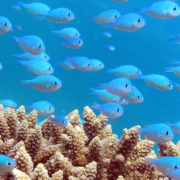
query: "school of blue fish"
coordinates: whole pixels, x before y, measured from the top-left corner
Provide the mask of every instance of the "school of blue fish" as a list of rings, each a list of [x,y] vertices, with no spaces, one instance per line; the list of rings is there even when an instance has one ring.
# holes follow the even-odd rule
[[[77,70],[83,73],[90,72],[96,72],[108,68],[104,72],[114,74],[114,79],[108,82],[99,82],[99,87],[89,87],[90,94],[98,97],[105,103],[101,104],[95,102],[91,107],[105,115],[112,120],[121,117],[125,112],[123,106],[128,106],[129,103],[136,105],[144,102],[145,98],[139,88],[133,85],[133,79],[145,82],[147,85],[160,91],[170,91],[175,87],[180,90],[180,84],[168,78],[168,73],[172,73],[180,78],[180,61],[173,61],[171,67],[165,67],[165,72],[167,72],[167,76],[157,73],[147,74],[133,64],[120,65],[117,67],[106,67],[103,61],[93,56],[87,57],[80,54],[79,56],[65,57],[63,61],[56,62],[55,66],[71,71]],[[0,16],[0,35],[16,31],[22,31],[22,35],[18,37],[13,35],[12,38],[16,44],[21,49],[22,53],[14,52],[11,57],[16,58],[17,63],[22,66],[28,71],[35,75],[33,79],[26,79],[21,81],[23,85],[29,86],[35,90],[43,92],[52,93],[59,90],[64,85],[60,78],[53,75],[54,71],[54,67],[50,62],[51,58],[46,51],[46,46],[42,38],[34,34],[26,34],[21,26],[13,24],[8,17]],[[145,19],[146,15],[159,20],[169,20],[180,16],[180,7],[177,2],[170,0],[158,1],[148,6],[143,8],[137,12],[129,12],[122,14],[116,9],[108,9],[93,16],[91,21],[105,28],[101,35],[110,39],[113,35],[109,30],[123,31],[128,33],[132,33],[139,30],[145,26],[148,26]],[[59,7],[52,9],[47,4],[39,2],[26,3],[20,1],[16,4],[11,5],[11,8],[16,11],[26,11],[34,16],[39,20],[50,21],[49,23],[69,24],[68,22],[73,21],[76,17],[73,11],[67,7]],[[175,133],[180,135],[180,122],[173,124],[169,122],[165,123],[159,123],[150,125],[144,128],[140,128],[136,133],[143,135],[148,139],[158,144],[173,140]],[[62,38],[64,41],[61,45],[67,48],[74,50],[81,48],[85,43],[81,36],[80,30],[74,27],[68,26],[61,29],[56,29],[49,33],[58,38]],[[66,127],[68,123],[66,117],[60,115],[56,116],[50,115],[55,112],[55,107],[47,100],[38,101],[26,106],[26,111],[30,112],[35,109],[39,116],[46,116],[58,126],[62,128]],[[157,169],[161,171],[174,180],[180,179],[180,157],[162,157],[158,159],[147,159],[147,163],[156,165]],[[12,171],[16,164],[14,160],[4,155],[0,155],[0,176]],[[0,102],[5,108],[10,107],[15,109],[18,105],[12,99],[2,99]],[[175,34],[168,37],[172,44],[180,44],[180,34]],[[106,50],[111,52],[116,51],[116,47],[112,44],[107,44],[103,46],[107,49]],[[111,0],[118,3],[125,3],[129,0]],[[0,71],[4,68],[0,62]]]

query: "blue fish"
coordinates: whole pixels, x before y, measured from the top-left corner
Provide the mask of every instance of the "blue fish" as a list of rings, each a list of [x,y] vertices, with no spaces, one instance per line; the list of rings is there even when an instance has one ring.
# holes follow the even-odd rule
[[[72,65],[73,67],[81,71],[90,71],[90,67],[91,65],[89,59],[89,58],[82,56],[77,56],[75,57],[67,58],[67,62],[68,60]]]
[[[128,93],[121,96],[129,102],[133,104],[138,104],[143,102],[144,100],[144,98],[141,92],[134,86],[132,86],[132,90]]]
[[[103,62],[97,59],[90,59],[89,63],[90,61],[90,68],[89,66],[90,70],[91,71],[98,71],[103,69],[104,67],[104,66]]]
[[[9,174],[7,173],[11,173],[14,168],[16,168],[17,164],[16,164],[15,160],[3,154],[0,154],[0,175],[3,176]]]
[[[157,123],[159,124],[153,124],[145,128],[141,128],[138,132],[138,133],[142,134],[148,139],[155,142],[155,143],[159,143],[159,144],[172,140],[174,138],[174,134],[171,128],[166,124],[162,123]]]
[[[170,122],[167,123],[176,134],[180,134],[180,122],[174,123],[168,123]]]
[[[124,112],[124,111],[121,105],[117,103],[108,103],[100,105],[101,104],[95,103],[94,104],[92,107],[93,108],[101,112],[101,113],[109,118],[114,119],[122,116]]]
[[[75,39],[79,38],[80,36],[80,32],[75,28],[70,27],[68,28],[64,28],[58,31],[52,31],[61,37],[68,40]]]
[[[90,88],[93,93],[94,94],[95,94],[100,97],[100,99],[104,100],[102,101],[113,103],[111,102],[116,103],[118,103],[122,105],[127,105],[128,103],[128,101],[123,98],[119,96],[114,95],[110,93],[105,89],[98,89]]]
[[[67,70],[71,70],[75,69],[74,66],[69,62],[71,61],[66,60],[64,61],[59,62],[56,64]]]
[[[3,16],[0,16],[0,34],[4,34],[8,32],[13,30],[13,28],[12,24],[9,19]]]
[[[132,32],[136,31],[144,27],[146,23],[144,18],[140,15],[136,13],[129,13],[119,17],[115,22],[111,23],[109,23],[109,25],[111,28],[119,30],[119,31]]]
[[[3,68],[3,66],[1,62],[0,63],[0,72]]]
[[[150,15],[150,16],[158,19],[165,20],[171,19],[180,15],[180,8],[178,4],[170,0],[165,0],[167,1],[162,1],[156,2],[150,6],[148,7],[143,8],[142,12],[143,11],[146,14]]]
[[[49,55],[45,52],[44,52],[39,55],[33,55],[25,52],[25,53],[14,55],[13,56],[23,60],[33,60],[31,59],[36,60],[38,60],[49,61],[50,59]]]
[[[157,169],[158,170],[162,172],[166,175],[169,176],[173,171],[178,170],[180,169],[180,157],[178,156],[165,156],[158,159],[155,159],[147,158],[148,163],[151,165],[155,165]]]
[[[62,44],[64,46],[68,48],[74,49],[78,49],[83,46],[84,43],[82,39],[80,38],[75,38],[77,39],[73,39],[69,40]]]
[[[111,0],[119,3],[124,3],[128,2],[128,0]]]
[[[29,112],[30,112],[34,110],[36,110],[39,116],[48,116],[50,114],[54,113],[55,109],[54,107],[50,102],[46,101],[39,101],[37,102],[36,102],[31,105],[26,107],[26,111]]]
[[[28,60],[30,61],[17,60],[17,62],[23,66],[28,70],[33,73],[37,75],[45,75],[52,74],[54,71],[54,69],[51,64],[46,61]]]
[[[13,9],[16,11],[21,11],[22,9],[20,5],[18,4],[14,4],[9,7]]]
[[[141,74],[142,76],[142,74],[141,70],[137,67],[133,65],[122,65],[124,66],[120,66],[116,68],[107,69],[109,70],[106,72],[111,73],[113,73],[119,76],[124,77],[131,79],[135,79],[139,77]]]
[[[111,38],[112,36],[113,35],[109,32],[103,32],[103,35],[107,38]]]
[[[119,11],[115,9],[108,9],[110,10],[106,10],[100,13],[96,16],[93,18],[95,22],[96,22],[101,25],[105,25],[111,23],[113,23],[116,19],[120,17],[121,15]]]
[[[109,92],[115,95],[119,95],[120,96],[124,94],[129,93],[132,89],[132,85],[130,80],[126,78],[117,78],[115,79],[114,79],[108,83],[104,83],[100,85],[100,87],[105,89]]]
[[[2,99],[4,100],[0,100],[0,104],[1,104],[5,107],[7,107],[16,108],[17,106],[16,102],[12,101],[14,100],[8,99]]]
[[[30,86],[36,89],[37,90],[39,90],[45,92],[54,92],[61,88],[62,87],[62,83],[61,80],[56,77],[52,75],[40,75],[42,76],[38,76],[31,80],[22,80],[22,82],[25,86],[26,85]]]
[[[19,1],[19,4],[24,8],[30,13],[35,16],[40,17],[43,15],[46,15],[51,9],[47,4],[39,2],[26,3]]]
[[[72,12],[73,11],[67,8],[57,8],[52,10],[44,16],[41,18],[44,18],[56,23],[61,23],[59,24],[67,23],[73,20],[75,17],[74,13]]]
[[[166,77],[162,75],[156,74],[152,74],[148,75],[144,76],[146,75],[144,75],[139,78],[142,79],[149,85],[159,90],[166,91],[171,90],[173,89],[173,85],[170,80]]]
[[[65,128],[68,124],[68,119],[67,121],[66,117],[62,116],[57,116],[55,117],[51,115],[48,119],[49,119],[55,124],[60,127]]]
[[[45,50],[45,45],[41,38],[37,36],[31,35],[26,35],[28,36],[18,37],[13,36],[14,39],[23,50],[33,55],[38,55],[44,52]]]
[[[106,45],[105,47],[110,51],[115,51],[116,50],[115,46],[111,45]]]
[[[179,180],[180,178],[180,169],[177,170],[173,171],[172,171],[169,176],[170,179],[171,177],[171,180]]]

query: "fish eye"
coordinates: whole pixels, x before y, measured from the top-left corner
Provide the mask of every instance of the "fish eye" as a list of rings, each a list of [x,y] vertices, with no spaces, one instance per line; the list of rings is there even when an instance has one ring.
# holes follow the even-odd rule
[[[46,58],[47,58],[47,56],[43,56]]]
[[[71,13],[68,13],[68,16],[71,16]]]
[[[7,26],[7,22],[5,22],[4,26]]]
[[[11,164],[9,161],[8,163],[9,167]]]
[[[40,50],[42,46],[40,45],[38,47]]]
[[[121,96],[120,100],[123,101],[123,98]]]
[[[57,85],[57,82],[54,82],[55,85]]]
[[[118,15],[117,14],[113,17],[118,18]]]
[[[127,89],[128,85],[128,84],[126,84],[125,86]]]
[[[173,10],[176,11],[176,7],[174,7]]]
[[[92,64],[88,64],[88,67],[92,66],[90,65]]]
[[[178,168],[176,164],[174,168],[177,169]]]
[[[141,22],[140,18],[139,20],[138,18],[138,22]]]
[[[168,133],[170,132],[166,131],[166,135],[170,134]]]
[[[138,99],[140,99],[140,96],[137,96]]]
[[[51,106],[49,106],[49,110],[51,110]]]
[[[169,87],[171,87],[171,84],[168,84]]]
[[[49,66],[48,70],[50,71],[51,69]]]
[[[79,39],[78,43],[80,44],[81,42]]]
[[[101,66],[101,64],[98,65]]]
[[[118,108],[117,111],[118,112],[121,110]]]

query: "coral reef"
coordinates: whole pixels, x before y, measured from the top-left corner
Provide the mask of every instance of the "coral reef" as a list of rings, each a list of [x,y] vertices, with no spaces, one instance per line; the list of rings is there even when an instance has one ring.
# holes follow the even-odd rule
[[[8,108],[4,111],[2,106],[0,106],[0,153],[5,154],[15,159],[17,163],[17,168],[13,169],[12,174],[0,177],[0,179],[5,180],[13,179],[18,180],[101,180],[145,180],[168,179],[162,173],[157,171],[153,165],[148,165],[146,157],[157,158],[156,153],[152,150],[154,143],[148,140],[142,140],[137,133],[139,126],[132,127],[131,129],[124,129],[122,137],[118,142],[117,135],[112,133],[111,125],[107,123],[107,117],[102,115],[96,116],[92,110],[88,106],[84,108],[83,114],[85,123],[82,126],[78,109],[66,116],[68,120],[68,125],[64,128],[58,127],[48,119],[45,120],[41,126],[36,126],[37,116],[37,112],[33,111],[29,114],[26,113],[23,105],[16,112],[14,109]],[[163,144],[159,144],[159,154],[162,156],[173,156],[180,155],[180,144],[175,145],[171,141]]]

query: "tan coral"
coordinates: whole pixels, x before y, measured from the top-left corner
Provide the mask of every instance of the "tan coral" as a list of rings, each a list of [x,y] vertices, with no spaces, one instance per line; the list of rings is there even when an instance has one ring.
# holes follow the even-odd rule
[[[39,163],[32,173],[31,175],[31,179],[34,180],[48,180],[49,178],[48,171],[45,169],[43,164],[41,163]]]
[[[52,173],[52,178],[49,179],[51,180],[63,180],[63,171],[62,170],[58,170],[58,171],[53,174]]]
[[[12,172],[13,176],[14,176],[14,180],[31,180],[31,178],[26,174],[18,169],[14,168]]]
[[[26,118],[28,125],[29,128],[35,128],[37,120],[37,118],[38,114],[36,110],[32,110],[34,111],[30,111],[32,112],[26,116]]]
[[[80,117],[79,112],[78,110],[74,110],[74,111],[67,115],[66,117],[70,123],[74,126],[80,126],[81,125],[81,121]]]
[[[26,113],[25,108],[22,104],[22,106],[20,106],[18,110],[16,112],[18,120],[21,122],[25,119],[26,119]]]

